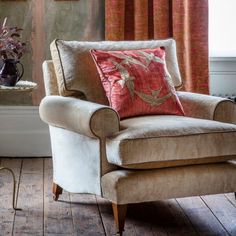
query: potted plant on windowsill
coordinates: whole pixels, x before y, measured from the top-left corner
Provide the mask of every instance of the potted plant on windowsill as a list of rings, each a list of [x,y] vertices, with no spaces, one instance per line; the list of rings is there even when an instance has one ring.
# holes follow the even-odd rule
[[[23,75],[24,71],[24,67],[23,66],[20,62],[20,58],[28,51],[26,43],[21,41],[21,35],[22,29],[17,27],[9,27],[6,25],[7,19],[6,17],[3,23],[3,24],[0,28],[0,57],[2,61],[2,65],[0,71],[0,85],[9,86],[15,86],[16,83],[20,80]],[[19,64],[21,68],[21,71],[19,71],[18,66]]]

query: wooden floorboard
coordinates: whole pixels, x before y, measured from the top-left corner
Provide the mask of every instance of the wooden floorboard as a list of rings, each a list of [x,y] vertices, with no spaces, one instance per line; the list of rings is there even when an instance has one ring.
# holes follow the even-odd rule
[[[235,193],[229,193],[225,194],[226,198],[232,203],[230,204],[233,204],[235,208],[236,206],[236,198]]]
[[[71,201],[72,211],[73,222],[76,234],[77,235],[92,235],[103,236],[105,235],[102,222],[99,211],[95,196],[94,195],[86,194],[70,194]]]
[[[17,204],[22,210],[15,213],[11,207],[12,187],[12,180],[10,175],[6,172],[0,172],[0,236],[14,235],[21,236],[27,235],[40,236],[90,236],[111,236],[116,234],[116,229],[113,217],[111,203],[101,197],[87,194],[74,194],[64,191],[57,202],[53,201],[52,188],[52,160],[49,158],[12,158],[0,158],[0,166],[4,166],[12,168],[16,176],[18,193]],[[227,235],[236,236],[236,201],[233,193],[225,194],[175,199],[139,204],[131,204],[128,207],[124,236],[196,236]]]
[[[74,230],[73,226],[73,222],[71,208],[70,197],[68,192],[64,191],[62,195],[60,195],[59,199],[56,203],[53,199],[52,190],[53,175],[52,174],[52,160],[50,159],[45,159],[44,164],[44,231],[45,235],[49,236],[50,235],[56,235],[60,234],[67,235],[73,235]]]
[[[219,195],[203,196],[202,197],[202,198],[205,203],[221,223],[225,229],[230,235],[235,236],[236,234],[236,209],[228,200],[223,194],[217,194]]]
[[[200,197],[189,197],[187,198],[181,198],[177,199],[178,202],[185,213],[187,217],[188,217],[198,234],[203,236],[208,235],[206,236],[215,235],[229,235],[218,220],[212,213],[202,200]]]
[[[112,208],[111,203],[107,200],[97,196],[97,200],[104,227],[107,236],[108,235],[115,235],[117,230],[116,229],[115,223],[113,217]],[[132,236],[136,235],[136,233],[134,225],[132,221],[132,218],[129,217],[130,213],[130,207],[128,207],[127,216],[127,218],[125,224],[125,231],[123,235],[126,236]]]
[[[161,220],[163,229],[166,231],[168,235],[182,236],[186,236],[190,235],[195,236],[197,235],[197,233],[193,227],[189,219],[188,219],[175,199],[169,199],[171,200],[162,201],[158,201],[153,203],[155,211],[160,213],[158,213]]]
[[[128,211],[128,215],[126,215],[132,219],[132,223],[135,227],[136,235],[142,236],[143,235],[149,236],[154,235],[166,236],[168,235],[166,231],[164,230],[162,218],[161,220],[159,212],[158,210],[157,212],[153,203],[145,203],[141,204],[133,204],[129,206]]]
[[[21,208],[23,211],[16,211],[15,218],[13,233],[18,236],[26,235],[30,235],[39,236],[43,235],[43,159],[36,158],[38,159],[23,159],[22,171],[21,172],[18,197],[17,203],[17,207]]]
[[[115,223],[113,218],[111,217],[112,215],[112,207],[110,202],[105,199],[102,198],[98,196],[96,196],[97,204],[98,202],[99,211],[101,215],[101,218],[103,222],[104,229],[106,233],[106,235],[114,235],[116,231]]]

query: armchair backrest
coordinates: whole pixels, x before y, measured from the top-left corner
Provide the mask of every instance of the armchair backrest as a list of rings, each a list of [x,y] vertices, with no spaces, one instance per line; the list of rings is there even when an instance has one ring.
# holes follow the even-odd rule
[[[43,71],[44,83],[46,96],[53,95],[59,95],[58,87],[57,82],[57,80],[54,67],[53,62],[52,60],[46,60],[48,61],[44,61],[42,67]]]
[[[103,88],[94,62],[89,52],[90,49],[109,50],[129,50],[136,49],[155,48],[163,46],[166,50],[166,60],[167,68],[172,78],[173,83],[175,87],[180,87],[182,83],[177,60],[176,49],[176,45],[174,39],[168,39],[164,40],[134,41],[112,41],[90,42],[69,41],[57,40],[53,41],[50,47],[56,76],[58,89],[53,90],[50,86],[54,84],[55,85],[55,75],[47,78],[54,81],[53,83],[47,82],[46,94],[59,92],[60,95],[65,96],[72,96],[85,99],[92,102],[108,105],[108,101]],[[53,72],[50,64],[46,64],[44,70],[52,74]]]

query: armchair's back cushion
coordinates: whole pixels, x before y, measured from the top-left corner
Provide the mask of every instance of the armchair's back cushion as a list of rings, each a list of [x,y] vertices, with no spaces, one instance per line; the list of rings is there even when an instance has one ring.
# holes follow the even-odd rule
[[[85,99],[92,102],[108,105],[109,103],[101,83],[99,75],[97,71],[96,66],[89,52],[91,49],[106,50],[122,50],[143,49],[150,48],[165,47],[166,53],[166,60],[167,68],[173,81],[174,87],[179,87],[182,83],[177,60],[176,51],[176,45],[174,39],[168,39],[164,40],[140,41],[112,41],[90,42],[68,41],[58,40],[52,41],[50,48],[57,78],[59,93],[63,96],[73,96]]]

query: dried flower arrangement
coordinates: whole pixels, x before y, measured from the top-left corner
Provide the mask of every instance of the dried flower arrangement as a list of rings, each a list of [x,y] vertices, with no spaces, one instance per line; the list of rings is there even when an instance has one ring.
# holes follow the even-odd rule
[[[28,51],[26,42],[22,42],[21,39],[21,33],[23,29],[16,27],[10,27],[6,25],[7,21],[7,18],[5,18],[2,26],[0,26],[0,58],[4,60],[6,59],[10,59],[19,60],[22,56],[22,55]]]

